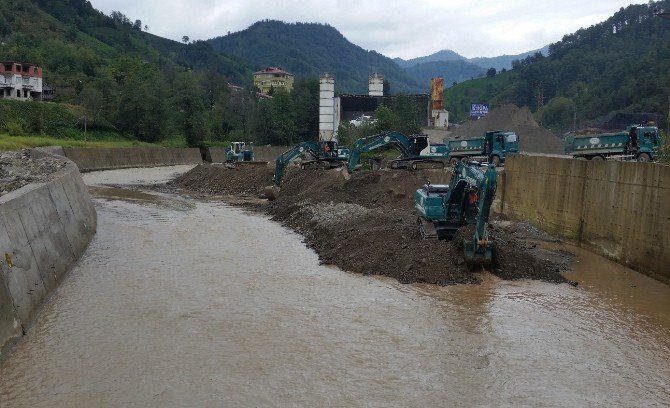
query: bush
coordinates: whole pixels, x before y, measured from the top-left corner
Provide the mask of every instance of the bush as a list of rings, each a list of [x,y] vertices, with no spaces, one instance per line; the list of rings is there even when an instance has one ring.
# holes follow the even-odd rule
[[[9,135],[14,136],[19,136],[24,134],[24,124],[20,121],[16,120],[18,121],[13,121],[5,123],[4,128],[4,129]]]

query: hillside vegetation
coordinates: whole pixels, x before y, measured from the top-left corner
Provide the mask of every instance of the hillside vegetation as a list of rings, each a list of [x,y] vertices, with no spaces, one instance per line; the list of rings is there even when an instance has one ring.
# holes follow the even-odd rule
[[[0,124],[0,132],[18,135],[36,133],[60,137],[81,138],[85,122],[90,129],[125,135],[146,142],[156,142],[177,138],[192,144],[214,137],[225,138],[227,128],[224,111],[230,98],[227,82],[250,82],[252,70],[236,60],[215,52],[204,41],[183,44],[148,34],[140,20],[132,21],[119,11],[107,16],[92,8],[86,0],[11,0],[0,4],[0,36],[3,42],[0,60],[36,63],[43,67],[44,83],[55,88],[57,103],[79,107],[76,116],[56,123],[37,123],[30,110],[12,109],[10,105],[2,105],[3,113],[11,116]],[[68,110],[44,106],[44,112],[58,111],[62,113]]]
[[[632,5],[622,9],[606,21],[565,36],[559,42],[551,44],[548,57],[539,53],[513,63],[513,70],[492,77],[465,82],[445,91],[445,104],[458,121],[466,119],[470,103],[486,102],[494,106],[511,103],[521,106],[529,106],[542,124],[559,134],[571,126],[576,114],[578,124],[586,123],[613,111],[657,113],[664,117],[668,107],[668,96],[670,57],[670,21],[653,16],[654,8],[670,10],[669,0],[641,5]],[[541,89],[544,97],[541,102],[538,97]]]
[[[352,93],[368,93],[368,78],[374,71],[381,74],[391,83],[391,92],[424,93],[428,91],[429,83],[419,83],[412,79],[392,60],[374,51],[368,51],[350,42],[334,28],[328,25],[312,23],[287,23],[273,20],[259,21],[245,30],[208,40],[214,49],[240,58],[258,70],[268,66],[280,66],[298,77],[316,77],[325,72],[334,74],[337,92]]]

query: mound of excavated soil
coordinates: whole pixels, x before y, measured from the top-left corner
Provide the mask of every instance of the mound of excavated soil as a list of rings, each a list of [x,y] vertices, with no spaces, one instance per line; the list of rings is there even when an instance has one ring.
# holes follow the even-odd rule
[[[200,164],[188,172],[180,176],[171,182],[171,184],[186,189],[212,195],[232,195],[245,197],[250,196],[256,197],[260,195],[264,187],[272,183],[273,171],[266,166],[238,164],[233,168],[229,168],[222,164]]]
[[[478,282],[477,278],[466,266],[459,248],[444,241],[425,241],[420,238],[417,227],[413,196],[416,189],[429,180],[435,184],[448,183],[451,175],[448,171],[437,170],[407,171],[356,171],[347,178],[347,173],[340,170],[306,170],[289,169],[284,176],[279,197],[264,208],[277,221],[304,235],[306,244],[317,252],[324,263],[336,265],[346,270],[366,274],[379,274],[393,277],[402,282],[425,282],[443,285]],[[492,228],[491,233],[503,246],[497,245],[499,264],[491,271],[504,279],[533,278],[556,282],[564,281],[555,264],[541,260],[530,246],[518,240],[509,228]],[[209,194],[243,195],[260,194],[267,169],[229,169],[207,165],[198,167],[175,181],[176,186]],[[246,184],[243,173],[249,173]]]
[[[540,126],[535,120],[527,107],[520,108],[512,104],[507,104],[490,111],[488,115],[476,121],[471,121],[456,129],[451,133],[451,138],[480,136],[490,130],[502,130],[513,131],[519,136],[520,150],[526,152],[531,152],[561,154],[563,153],[563,143],[561,139],[555,136],[548,130]]]

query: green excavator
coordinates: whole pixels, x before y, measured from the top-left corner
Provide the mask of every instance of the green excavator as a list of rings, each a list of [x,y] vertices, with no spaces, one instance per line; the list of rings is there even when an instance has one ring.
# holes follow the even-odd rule
[[[459,229],[465,226],[474,225],[474,235],[464,237],[463,247],[465,263],[471,266],[486,266],[491,264],[493,260],[493,243],[489,237],[487,229],[490,210],[496,191],[496,169],[494,165],[489,165],[485,172],[481,170],[478,162],[460,161],[456,166],[449,185],[432,185],[428,183],[415,192],[415,207],[419,215],[417,221],[422,238],[427,239],[453,239]]]
[[[392,131],[358,139],[355,143],[349,159],[348,169],[351,173],[359,163],[360,155],[377,149],[389,145],[397,147],[401,151],[401,156],[389,162],[391,169],[408,168],[414,170],[421,168],[444,168],[444,163],[449,159],[449,153],[445,144],[431,144],[428,136],[422,135],[406,136],[398,132]]]
[[[328,169],[345,165],[349,157],[349,153],[348,149],[338,148],[336,141],[330,141],[316,142],[309,141],[300,143],[276,157],[276,161],[274,177],[274,181],[277,186],[280,185],[284,169],[289,163],[301,156],[306,156],[312,158],[301,162],[301,169],[314,168],[321,168]]]

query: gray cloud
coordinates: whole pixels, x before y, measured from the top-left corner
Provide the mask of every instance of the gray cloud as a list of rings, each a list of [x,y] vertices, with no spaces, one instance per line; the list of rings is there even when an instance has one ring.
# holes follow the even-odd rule
[[[560,1],[516,0],[512,1],[474,0],[447,1],[429,0],[404,1],[398,0],[344,0],[340,1],[274,0],[240,1],[220,0],[90,0],[93,6],[107,14],[114,10],[121,11],[133,20],[138,19],[149,26],[149,32],[176,40],[187,34],[192,39],[206,39],[245,29],[256,21],[264,19],[277,19],[289,22],[313,22],[328,23],[343,33],[348,40],[366,49],[374,50],[391,57],[409,58],[426,55],[445,48],[453,50],[467,57],[515,54],[538,48],[561,39],[563,35],[602,21],[630,3],[625,0],[566,0]]]

